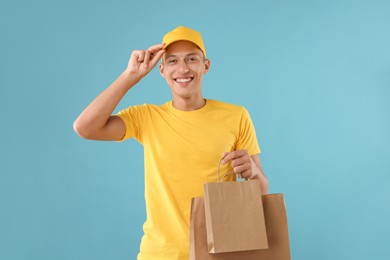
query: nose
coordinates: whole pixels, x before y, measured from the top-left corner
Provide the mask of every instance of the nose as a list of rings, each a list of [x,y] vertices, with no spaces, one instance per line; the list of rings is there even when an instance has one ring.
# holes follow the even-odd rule
[[[180,62],[178,69],[179,72],[183,74],[188,73],[189,71],[189,70],[188,66],[186,62],[182,61],[183,62]]]

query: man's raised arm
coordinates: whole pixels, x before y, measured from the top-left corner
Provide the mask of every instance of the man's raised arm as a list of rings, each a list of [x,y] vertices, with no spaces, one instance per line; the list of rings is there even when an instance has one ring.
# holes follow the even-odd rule
[[[146,50],[137,50],[133,51],[129,60],[126,70],[105,90],[90,103],[74,122],[73,126],[78,135],[86,139],[101,140],[118,140],[122,139],[126,131],[124,122],[119,117],[112,115],[113,112],[116,107],[125,94],[155,67],[158,61],[162,56],[164,52],[162,43],[151,47]]]

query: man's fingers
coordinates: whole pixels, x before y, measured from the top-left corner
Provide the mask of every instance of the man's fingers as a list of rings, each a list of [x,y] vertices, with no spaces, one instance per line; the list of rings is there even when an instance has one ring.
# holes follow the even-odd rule
[[[162,56],[165,51],[166,50],[161,50],[154,54],[147,51],[145,57],[145,62],[144,64],[145,68],[149,69],[151,70],[157,63]]]
[[[159,50],[158,52],[153,55],[155,56],[152,56],[152,60],[149,62],[153,65],[151,66],[155,66],[159,60],[160,60],[162,56],[165,52],[165,50]]]
[[[250,166],[243,164],[245,165],[241,165],[234,167],[233,166],[233,171],[237,174],[242,174],[240,175],[246,176],[251,174],[251,170]]]
[[[222,163],[224,164],[235,159],[243,156],[247,154],[247,151],[245,150],[238,150],[231,152],[226,155],[227,154],[224,154]]]
[[[245,178],[250,179],[252,176],[252,172],[251,170],[247,170],[242,172],[238,175],[241,175],[241,178]]]
[[[165,44],[158,44],[153,46],[152,46],[148,48],[148,50],[151,54],[151,58],[154,62],[154,60],[158,61],[162,56],[165,51],[163,48]]]
[[[234,167],[242,165],[246,163],[249,163],[250,162],[248,157],[247,159],[245,156],[240,156],[242,157],[238,157],[234,159],[232,159],[231,164],[232,167]]]
[[[135,50],[137,51],[133,51],[133,54],[136,58],[137,62],[139,62],[139,63],[144,61],[145,53],[146,52],[139,50]]]
[[[225,164],[229,162],[234,172],[235,173],[243,178],[251,178],[252,174],[252,165],[251,158],[247,150],[238,150],[228,153],[229,152],[224,152],[222,156],[222,163]]]
[[[163,48],[165,44],[161,43],[162,44],[157,44],[152,46],[148,48],[148,52],[149,51],[152,53],[158,52],[158,51],[163,49],[161,48]]]
[[[148,50],[144,52],[145,54],[143,62],[146,69],[148,66],[151,54],[149,50]]]
[[[162,56],[165,51],[165,50],[161,49],[163,48],[165,44],[157,44],[150,47],[146,50],[134,50],[132,53],[132,62],[136,61],[136,63],[143,63],[144,68],[152,68],[156,65],[158,61]]]
[[[230,152],[230,153],[225,152],[223,155],[222,164],[225,164],[229,162],[233,159],[235,158],[235,156],[234,152]]]

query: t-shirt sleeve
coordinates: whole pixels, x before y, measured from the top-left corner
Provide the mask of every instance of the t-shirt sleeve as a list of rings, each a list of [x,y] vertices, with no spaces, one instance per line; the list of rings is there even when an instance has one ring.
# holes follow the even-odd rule
[[[261,151],[258,142],[255,129],[247,109],[243,108],[241,116],[240,126],[238,140],[236,144],[236,150],[240,150],[243,149],[248,150],[249,155],[253,155],[261,153]]]
[[[141,144],[142,142],[142,138],[143,124],[145,117],[146,110],[147,108],[145,103],[144,105],[138,106],[132,106],[122,110],[115,115],[122,119],[125,124],[126,128],[126,131],[124,137],[120,140],[118,141],[123,141],[130,138],[134,138],[140,142]]]

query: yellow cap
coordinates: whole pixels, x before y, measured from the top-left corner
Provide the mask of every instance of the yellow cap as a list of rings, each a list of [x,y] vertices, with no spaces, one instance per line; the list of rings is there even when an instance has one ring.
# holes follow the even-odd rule
[[[197,31],[183,26],[180,26],[165,34],[163,38],[162,43],[165,43],[165,46],[162,48],[164,49],[168,47],[171,44],[178,41],[183,40],[189,41],[193,43],[199,47],[203,53],[206,58],[206,52],[202,38],[201,34]]]

